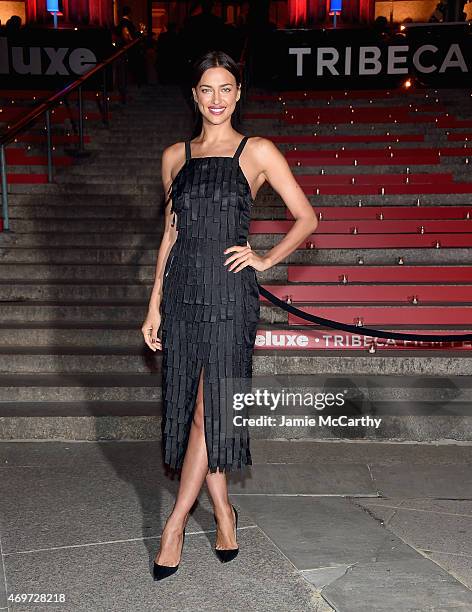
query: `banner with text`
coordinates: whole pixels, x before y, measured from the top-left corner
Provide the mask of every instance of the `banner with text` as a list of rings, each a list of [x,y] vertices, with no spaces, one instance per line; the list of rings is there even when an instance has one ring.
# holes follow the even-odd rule
[[[111,55],[115,49],[112,44],[110,31],[96,28],[86,28],[78,30],[68,29],[41,29],[25,28],[7,37],[5,33],[0,31],[0,77],[1,89],[53,90],[64,87]],[[100,87],[102,76],[98,75],[83,87],[88,89]]]
[[[273,45],[277,58],[273,81],[279,89],[389,88],[398,86],[409,77],[413,77],[426,86],[447,87],[470,86],[470,77],[472,70],[472,28],[464,24],[443,24],[437,25],[426,24],[406,27],[405,31],[387,39],[370,29],[332,30],[287,30],[274,32]]]

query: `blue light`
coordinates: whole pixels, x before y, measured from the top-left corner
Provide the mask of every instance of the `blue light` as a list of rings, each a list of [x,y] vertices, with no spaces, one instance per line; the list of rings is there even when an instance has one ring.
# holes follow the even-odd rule
[[[59,12],[59,0],[47,0],[47,11],[50,12]]]

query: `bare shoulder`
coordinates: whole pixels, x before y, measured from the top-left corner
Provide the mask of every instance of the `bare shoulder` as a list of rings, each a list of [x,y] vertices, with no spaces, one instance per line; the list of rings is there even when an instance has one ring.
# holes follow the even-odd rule
[[[162,172],[164,173],[175,174],[181,166],[185,159],[185,144],[182,140],[182,142],[177,142],[167,147],[163,150],[162,157]]]
[[[167,157],[177,156],[182,153],[183,149],[184,151],[185,144],[183,141],[179,141],[165,148],[163,152],[163,156],[169,156]]]
[[[263,161],[267,156],[272,157],[276,156],[281,155],[280,151],[274,143],[270,139],[263,137],[259,136],[255,136],[249,138],[248,144],[254,156],[254,159]]]
[[[277,163],[279,164],[285,162],[285,158],[279,149],[270,139],[259,136],[255,136],[250,138],[247,144],[249,146],[253,163],[258,167],[259,172],[265,171],[272,166]]]
[[[248,138],[248,145],[255,153],[259,154],[263,154],[268,152],[271,150],[278,150],[274,143],[270,139],[260,136],[253,136]]]

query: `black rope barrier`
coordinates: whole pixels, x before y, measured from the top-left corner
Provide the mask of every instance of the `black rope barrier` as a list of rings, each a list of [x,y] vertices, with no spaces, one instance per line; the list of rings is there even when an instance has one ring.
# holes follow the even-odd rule
[[[414,340],[430,342],[446,342],[467,341],[472,340],[472,333],[466,334],[449,335],[425,334],[414,334],[385,331],[362,326],[351,325],[331,320],[308,313],[295,307],[291,304],[281,299],[263,287],[258,282],[259,291],[261,295],[280,308],[305,320],[327,327],[348,332],[372,337],[376,337],[397,340]]]

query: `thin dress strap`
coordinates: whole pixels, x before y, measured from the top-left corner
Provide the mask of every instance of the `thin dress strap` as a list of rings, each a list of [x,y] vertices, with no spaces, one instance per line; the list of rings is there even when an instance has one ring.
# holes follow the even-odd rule
[[[187,162],[190,158],[191,160],[191,152],[190,141],[185,141],[185,148],[186,156],[186,160]]]
[[[174,181],[172,181],[169,191],[170,197],[172,200],[170,212],[172,216],[172,218],[171,227],[175,226],[176,219],[176,215],[174,209],[174,201],[172,195],[172,188],[176,177],[174,177]],[[191,158],[191,156],[190,141],[185,141],[185,144],[186,162]],[[181,171],[183,168],[182,166]]]
[[[248,140],[248,136],[244,136],[240,142],[233,157],[234,160],[238,160],[241,153],[245,145],[247,140]]]

